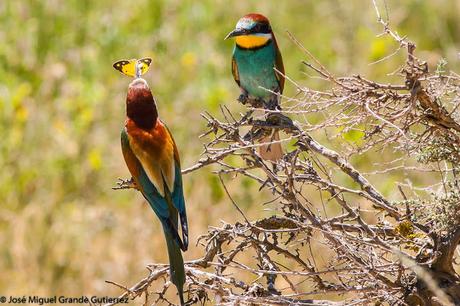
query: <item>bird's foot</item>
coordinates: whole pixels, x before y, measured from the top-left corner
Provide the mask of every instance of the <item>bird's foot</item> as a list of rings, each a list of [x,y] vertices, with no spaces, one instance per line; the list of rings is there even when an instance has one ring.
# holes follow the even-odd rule
[[[247,93],[241,93],[237,100],[244,105],[250,104],[249,105],[252,107],[256,108],[260,108],[264,107],[264,100],[259,98],[250,97]]]
[[[264,108],[264,100],[259,98],[252,98],[252,99],[250,98],[248,102],[249,102],[252,107],[257,108]]]
[[[280,105],[279,107],[279,102],[277,96],[266,101],[264,100],[262,101],[263,105],[264,108],[270,110],[274,111],[275,110],[281,110]]]
[[[118,177],[117,186],[111,188],[114,190],[129,189],[134,189],[139,190],[139,189],[136,183],[133,178],[129,179],[125,179],[119,178]]]
[[[247,94],[242,93],[237,99],[238,101],[244,105],[247,103],[248,103],[249,98]]]

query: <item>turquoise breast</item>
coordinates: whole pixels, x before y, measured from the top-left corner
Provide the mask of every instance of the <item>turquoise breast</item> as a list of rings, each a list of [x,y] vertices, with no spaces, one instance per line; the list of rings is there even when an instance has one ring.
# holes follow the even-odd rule
[[[249,49],[243,49],[235,45],[234,56],[238,69],[240,82],[240,86],[248,92],[249,96],[256,98],[266,99],[271,97],[273,94],[266,90],[279,91],[279,85],[274,69],[276,58],[275,46],[271,40],[269,44],[261,48],[253,50]]]

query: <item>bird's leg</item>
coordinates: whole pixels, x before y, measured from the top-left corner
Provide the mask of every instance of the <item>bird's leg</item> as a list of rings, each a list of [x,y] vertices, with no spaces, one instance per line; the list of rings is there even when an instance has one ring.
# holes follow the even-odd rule
[[[237,100],[244,105],[247,103],[248,103],[249,98],[248,96],[248,92],[246,90],[242,89],[241,88],[241,93]]]
[[[250,97],[247,91],[243,89],[241,89],[241,93],[237,100],[244,105],[249,104],[253,107],[256,108],[260,108],[264,106],[264,100],[260,98],[252,97]]]
[[[268,102],[264,101],[263,100],[263,105],[265,109],[273,110],[277,110],[278,108],[278,102],[273,99],[270,99]]]
[[[259,108],[264,107],[264,100],[260,98],[254,98],[256,99],[251,99],[250,101],[251,105],[255,108]]]
[[[274,95],[269,98],[268,101],[262,101],[263,105],[264,108],[270,110],[274,111],[277,110],[281,110],[280,106],[279,105],[279,100],[278,96]]]
[[[244,105],[248,102],[248,98],[249,99],[247,95],[243,94],[239,94],[241,95],[237,98],[238,101]]]
[[[134,189],[139,190],[139,189],[136,183],[133,178],[127,179],[118,178],[117,185],[118,186],[112,187],[113,190],[130,189]]]

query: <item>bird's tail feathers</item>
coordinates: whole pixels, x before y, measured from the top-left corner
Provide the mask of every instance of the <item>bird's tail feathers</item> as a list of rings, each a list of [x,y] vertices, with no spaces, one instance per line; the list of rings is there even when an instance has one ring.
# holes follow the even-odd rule
[[[180,248],[184,251],[186,251],[188,248],[189,239],[188,236],[188,225],[187,218],[185,212],[184,213],[180,213],[180,221],[182,232],[182,238],[183,246]]]
[[[181,305],[184,305],[183,289],[185,281],[185,275],[184,264],[181,249],[177,243],[175,238],[172,236],[172,232],[164,225],[163,226],[168,252],[170,267],[170,275],[171,281],[177,288],[180,301]]]
[[[181,239],[178,233],[177,226],[174,225],[171,220],[166,218],[162,218],[162,222],[165,233],[168,232],[172,238],[181,250],[186,251],[187,249],[186,245],[184,243]],[[188,235],[187,237],[187,241],[186,242],[188,247]]]

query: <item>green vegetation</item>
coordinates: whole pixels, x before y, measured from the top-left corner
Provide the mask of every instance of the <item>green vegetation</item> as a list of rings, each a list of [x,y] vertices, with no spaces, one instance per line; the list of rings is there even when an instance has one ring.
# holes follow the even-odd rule
[[[198,135],[205,129],[199,113],[205,109],[217,114],[222,103],[234,110],[244,109],[235,100],[239,93],[230,73],[232,42],[222,40],[242,15],[256,10],[270,17],[283,54],[287,75],[314,87],[322,83],[308,77],[302,64],[303,54],[287,37],[284,30],[289,30],[327,67],[338,74],[361,73],[385,81],[391,80],[387,73],[398,68],[403,55],[378,65],[367,65],[392,53],[398,47],[391,39],[377,37],[381,28],[377,23],[371,1],[234,1],[191,1],[141,0],[135,1],[16,1],[0,1],[0,169],[0,291],[7,294],[80,295],[117,294],[118,290],[104,283],[107,279],[130,285],[145,274],[145,265],[150,262],[167,260],[160,225],[140,195],[132,191],[111,191],[117,178],[129,176],[121,155],[119,135],[124,119],[124,99],[129,79],[110,67],[115,60],[149,56],[153,58],[152,68],[145,76],[157,98],[161,116],[173,132],[181,153],[184,168],[198,160],[202,147]],[[443,69],[458,68],[460,43],[459,2],[454,0],[428,1],[388,1],[393,28],[418,44],[418,50],[433,71],[444,58]],[[211,225],[218,225],[219,219],[234,220],[239,217],[219,187],[219,180],[207,169],[184,176],[184,182],[191,227],[191,250],[185,254],[187,260],[202,254],[193,241]],[[241,191],[237,198],[249,215],[256,216],[263,210],[250,204],[260,198],[256,187],[243,179],[241,185],[230,184],[231,191]],[[347,134],[351,141],[359,141],[360,131],[351,130]],[[286,96],[295,95],[295,88],[288,82]],[[386,191],[384,181],[378,184]]]

